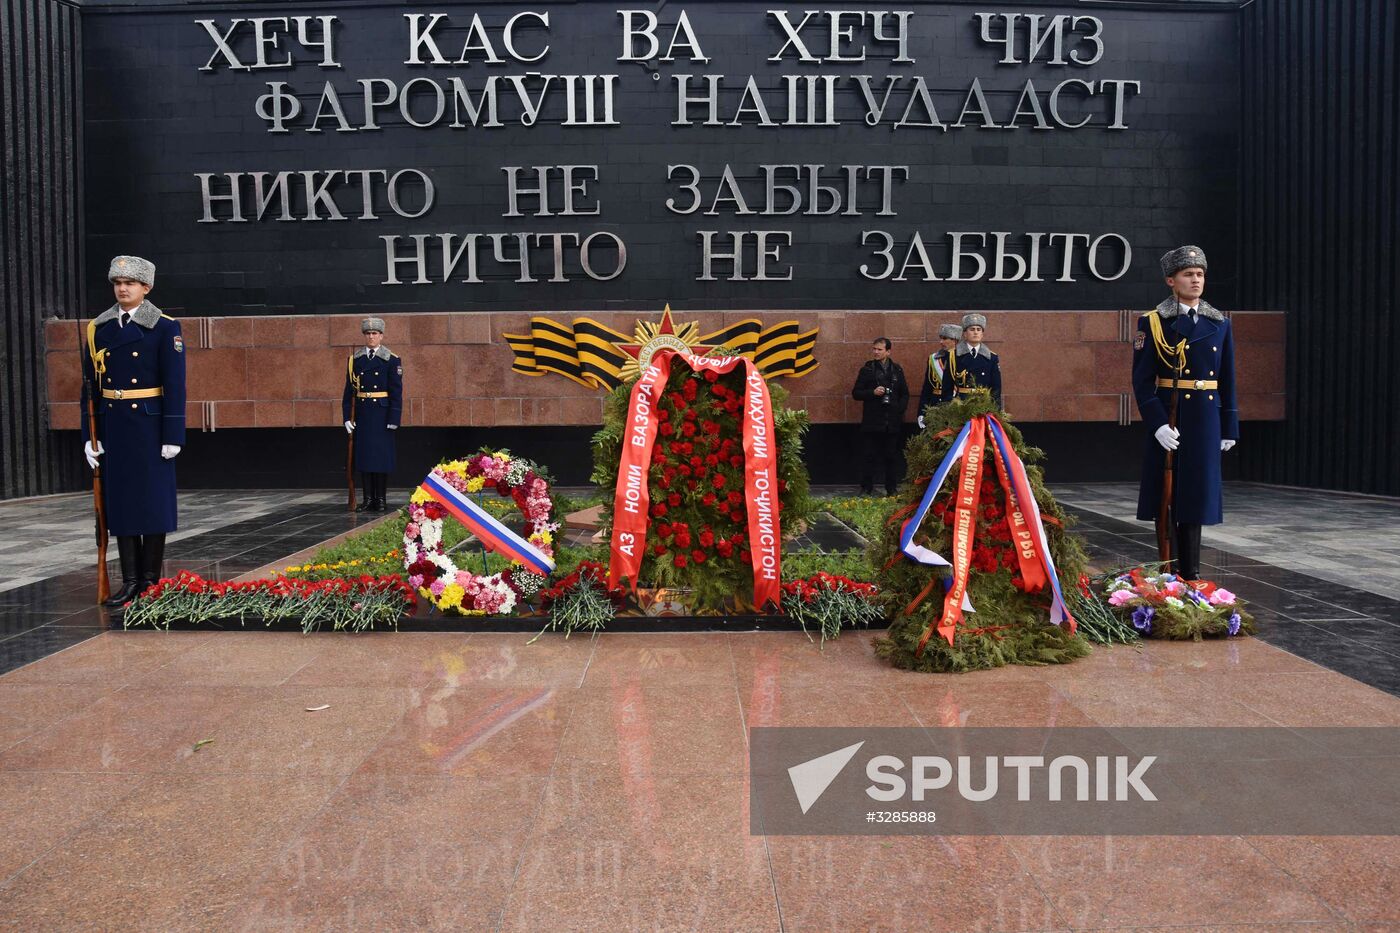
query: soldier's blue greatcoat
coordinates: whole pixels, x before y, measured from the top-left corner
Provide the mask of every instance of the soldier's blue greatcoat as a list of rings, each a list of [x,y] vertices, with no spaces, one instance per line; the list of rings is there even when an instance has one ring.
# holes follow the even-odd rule
[[[99,394],[95,398],[99,440],[105,452],[101,458],[105,507],[109,533],[118,536],[170,533],[177,529],[176,477],[174,460],[160,457],[161,446],[185,444],[185,383],[186,363],[180,325],[146,300],[134,310],[126,326],[119,325],[119,306],[113,306],[90,323],[87,340],[81,350],[84,377],[82,391],[82,435],[85,442],[90,440],[86,403],[94,378],[100,379]]]
[[[368,473],[391,473],[395,467],[394,433],[388,426],[398,427],[401,420],[402,398],[402,360],[382,345],[375,352],[364,346],[357,349],[349,358],[342,406],[343,420],[354,421],[354,469]]]
[[[1168,421],[1173,391],[1177,393],[1177,423],[1180,444],[1174,455],[1173,519],[1176,524],[1220,524],[1223,519],[1220,440],[1239,440],[1239,427],[1235,385],[1233,341],[1230,323],[1218,310],[1200,300],[1194,327],[1173,296],[1139,319],[1134,346],[1133,389],[1148,435],[1141,479],[1137,519],[1153,520],[1158,516],[1165,470],[1165,451],[1152,434]],[[1153,314],[1160,319],[1165,345],[1160,352],[1150,328]],[[1175,371],[1180,360],[1170,351],[1181,345],[1184,356],[1180,375]],[[1176,390],[1157,381],[1184,380]]]
[[[972,356],[970,344],[959,342],[952,366],[948,367],[943,380],[942,401],[950,401],[958,394],[964,394],[974,388],[988,388],[998,406],[1002,404],[1002,382],[997,355],[983,345],[976,356]]]

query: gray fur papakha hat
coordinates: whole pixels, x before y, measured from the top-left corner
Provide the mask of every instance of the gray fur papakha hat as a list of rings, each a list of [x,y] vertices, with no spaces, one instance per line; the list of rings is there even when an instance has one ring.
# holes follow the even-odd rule
[[[381,334],[385,332],[385,323],[383,319],[376,317],[369,317],[363,319],[361,327],[362,333],[367,333],[375,330]]]
[[[155,268],[154,264],[147,260],[139,257],[127,255],[120,255],[113,258],[109,267],[108,276],[109,282],[119,278],[128,278],[142,283],[150,287],[154,286]]]
[[[1181,269],[1191,267],[1199,267],[1204,271],[1207,267],[1207,261],[1203,250],[1193,245],[1185,245],[1172,250],[1164,254],[1160,260],[1160,264],[1163,276],[1168,277],[1172,276]]]
[[[985,315],[977,313],[970,313],[963,316],[962,321],[962,325],[963,329],[974,326],[978,326],[985,329],[987,324],[987,319]]]
[[[957,340],[961,339],[963,329],[962,325],[949,323],[941,325],[938,332],[938,337]]]

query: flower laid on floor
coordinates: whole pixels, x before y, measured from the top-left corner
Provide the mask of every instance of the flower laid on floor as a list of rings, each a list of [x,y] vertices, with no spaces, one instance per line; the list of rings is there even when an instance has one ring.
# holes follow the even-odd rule
[[[1209,581],[1186,582],[1169,573],[1149,574],[1141,567],[1106,576],[1103,583],[1103,595],[1114,613],[1144,637],[1182,640],[1255,633],[1255,623],[1244,609],[1244,603],[1233,593]]]
[[[620,588],[609,589],[607,585],[607,569],[599,563],[592,561],[582,561],[576,570],[551,587],[540,591],[540,607],[549,614],[549,620],[540,635],[546,631],[562,629],[566,638],[574,631],[585,630],[593,632],[601,631],[615,616],[624,599],[624,591]]]
[[[820,572],[783,585],[781,605],[783,612],[799,622],[806,633],[809,622],[820,630],[822,642],[837,638],[843,626],[868,625],[872,622],[884,622],[884,614],[877,604],[878,588],[875,584],[857,582],[842,576]]]
[[[322,562],[288,566],[280,574],[290,577],[302,577],[324,573],[332,576],[339,575],[339,571],[352,570],[362,567],[367,569],[382,564],[399,564],[403,553],[397,548],[391,548],[382,555],[338,561],[331,563]]]
[[[1081,574],[1073,591],[1069,595],[1071,611],[1078,623],[1080,634],[1093,643],[1103,645],[1118,643],[1128,644],[1138,642],[1146,631],[1138,624],[1139,618],[1125,619],[1116,611],[1117,607],[1129,599],[1130,595],[1120,595],[1118,590],[1102,596],[1099,592],[1114,573],[1102,578],[1091,579],[1087,574]],[[1148,609],[1148,619],[1153,610]]]
[[[364,631],[383,624],[395,628],[405,611],[417,604],[413,589],[399,575],[354,577],[312,581],[282,577],[242,582],[212,582],[188,571],[180,571],[176,577],[160,579],[129,604],[122,616],[124,627],[148,626],[167,630],[175,622],[192,624],[237,621],[239,625],[260,621],[267,625],[283,621],[297,621],[306,633],[328,626],[333,630]]]

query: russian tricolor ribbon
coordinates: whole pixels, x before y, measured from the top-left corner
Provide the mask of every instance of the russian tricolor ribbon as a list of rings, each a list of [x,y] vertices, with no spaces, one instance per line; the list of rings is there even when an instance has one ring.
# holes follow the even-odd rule
[[[437,502],[476,536],[486,549],[543,575],[551,574],[555,565],[554,560],[493,516],[466,494],[453,487],[436,474],[429,474],[420,486],[421,490]]]
[[[967,593],[985,455],[991,452],[1006,499],[1007,522],[1027,592],[1038,592],[1048,580],[1052,589],[1051,622],[1058,625],[1067,622],[1072,633],[1077,626],[1065,603],[1040,514],[1024,467],[995,416],[977,416],[964,425],[930,480],[918,506],[901,527],[900,550],[910,559],[927,566],[952,566],[953,576],[939,621],[926,629],[917,646],[919,655],[935,630],[951,645],[963,612],[973,611]],[[913,541],[918,530],[948,478],[961,462],[957,486],[953,494],[952,563],[936,552]]]

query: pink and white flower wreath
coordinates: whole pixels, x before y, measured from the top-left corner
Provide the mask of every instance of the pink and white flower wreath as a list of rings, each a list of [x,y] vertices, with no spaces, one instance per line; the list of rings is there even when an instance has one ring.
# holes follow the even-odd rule
[[[441,611],[469,615],[505,615],[540,591],[547,577],[517,564],[502,572],[482,576],[459,568],[442,546],[443,521],[448,517],[447,511],[420,488],[410,498],[409,519],[404,535],[404,565],[409,584]],[[469,496],[489,490],[513,500],[527,521],[527,540],[547,555],[553,557],[553,536],[560,526],[550,521],[553,508],[548,485],[531,461],[512,456],[508,451],[482,451],[463,459],[444,462],[433,469],[434,476]]]

